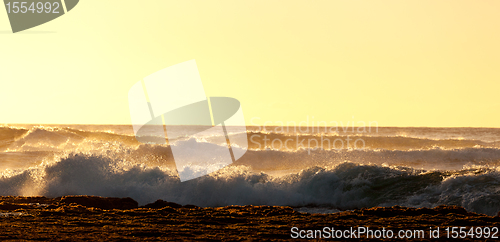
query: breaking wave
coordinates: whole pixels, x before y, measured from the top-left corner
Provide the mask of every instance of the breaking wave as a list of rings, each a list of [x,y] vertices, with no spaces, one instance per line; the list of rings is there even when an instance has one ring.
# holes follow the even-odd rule
[[[251,205],[276,205],[326,207],[343,210],[367,207],[399,205],[417,207],[431,207],[443,204],[463,206],[470,211],[494,215],[500,210],[500,150],[496,141],[483,141],[479,139],[434,139],[419,137],[403,137],[395,134],[384,136],[353,136],[364,138],[367,144],[374,144],[363,149],[323,149],[317,146],[295,147],[291,149],[279,149],[256,142],[252,148],[251,135],[265,135],[269,138],[284,141],[288,139],[317,138],[315,134],[281,134],[266,132],[248,131],[250,149],[235,163],[209,175],[181,183],[169,145],[140,144],[131,134],[98,130],[91,131],[68,127],[0,127],[0,195],[40,195],[52,197],[68,195],[89,195],[123,197],[132,197],[142,205],[160,199],[183,204],[194,204],[200,206]],[[204,148],[193,152],[209,152],[218,144],[208,144],[213,137],[198,137],[171,143],[174,146],[186,142],[205,142]],[[346,135],[329,135],[333,140]],[[183,172],[200,172],[195,169]]]
[[[330,207],[342,210],[366,207],[400,205],[418,207],[432,207],[443,204],[463,206],[470,211],[494,215],[500,210],[500,174],[497,168],[475,166],[453,171],[429,171],[403,167],[372,165],[362,165],[350,162],[345,162],[329,167],[315,166],[282,176],[273,176],[264,172],[256,172],[245,166],[231,166],[207,176],[181,183],[176,172],[170,169],[119,162],[106,157],[89,155],[76,154],[64,158],[52,164],[29,169],[9,176],[5,174],[0,180],[0,195],[42,195],[52,197],[68,195],[90,195],[120,197],[132,197],[142,205],[160,199],[185,204],[194,204],[199,206],[254,205],[273,205]]]

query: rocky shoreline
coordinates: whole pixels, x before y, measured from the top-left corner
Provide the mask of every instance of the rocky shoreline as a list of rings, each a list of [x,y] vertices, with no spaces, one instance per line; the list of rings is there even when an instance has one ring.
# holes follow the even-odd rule
[[[364,227],[376,233],[371,237],[356,235],[356,239],[362,241],[373,239],[377,240],[396,241],[398,230],[413,231],[425,231],[420,240],[427,241],[434,241],[438,238],[431,238],[431,233],[441,239],[451,238],[450,229],[464,227],[464,230],[489,228],[489,239],[500,222],[500,218],[468,212],[464,208],[456,206],[439,206],[431,209],[427,208],[385,207],[367,208],[331,214],[310,214],[297,212],[292,207],[268,206],[252,206],[200,207],[192,205],[181,205],[161,200],[139,207],[137,202],[130,198],[109,198],[90,196],[68,196],[56,198],[36,197],[0,197],[0,240],[49,240],[53,241],[72,240],[112,241],[131,240],[135,241],[180,240],[270,240],[280,241],[289,240],[295,237],[312,237],[318,239],[336,235],[334,231],[345,231],[343,236]],[[384,237],[376,238],[378,231],[393,231],[393,237],[389,238],[387,232]],[[465,236],[464,240],[476,240],[478,235],[473,233]],[[481,240],[486,240],[484,233]],[[500,237],[500,233],[495,235]]]

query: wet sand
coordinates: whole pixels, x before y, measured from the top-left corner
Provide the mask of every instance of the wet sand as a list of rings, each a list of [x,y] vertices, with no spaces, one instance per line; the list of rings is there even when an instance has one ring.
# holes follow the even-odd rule
[[[331,229],[343,231],[356,231],[361,227],[367,227],[371,230],[384,230],[387,237],[390,229],[394,234],[392,239],[370,237],[374,240],[399,241],[398,230],[424,231],[423,241],[437,241],[437,238],[430,238],[429,229],[440,229],[439,233],[433,233],[441,239],[445,239],[453,235],[446,232],[445,228],[463,227],[467,230],[487,227],[492,228],[500,225],[500,218],[467,212],[464,208],[456,206],[441,206],[434,208],[381,207],[348,211],[332,214],[310,214],[297,212],[292,207],[268,206],[233,206],[210,208],[204,208],[191,205],[184,206],[159,200],[154,203],[141,207],[131,198],[107,198],[88,196],[68,196],[57,198],[35,197],[0,197],[0,240],[42,240],[61,241],[65,240],[116,241],[129,240],[138,241],[177,240],[232,240],[272,240],[279,241],[290,240],[294,236],[306,236],[316,234],[316,240],[329,235],[323,231],[326,226],[331,234]],[[360,241],[371,240],[367,237],[357,234],[356,239]],[[468,234],[466,240],[477,240],[477,235]],[[493,229],[488,237],[493,236]],[[296,233],[291,232],[294,226]],[[500,238],[500,232],[495,235]],[[372,236],[380,235],[376,233]]]

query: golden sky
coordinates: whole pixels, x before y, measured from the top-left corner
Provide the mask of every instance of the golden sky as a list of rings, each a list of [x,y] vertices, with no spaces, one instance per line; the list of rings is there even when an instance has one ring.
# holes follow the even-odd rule
[[[192,59],[196,60],[207,96],[221,96],[234,97],[241,101],[247,124],[262,124],[266,121],[277,122],[313,120],[318,121],[377,121],[380,126],[500,127],[500,46],[500,1],[428,0],[344,0],[286,1],[252,0],[245,1],[181,0],[172,1],[160,0],[136,1],[110,0],[82,0],[72,11],[56,20],[24,32],[12,34],[6,12],[0,7],[0,123],[118,124],[130,124],[127,95],[132,85],[158,70]]]

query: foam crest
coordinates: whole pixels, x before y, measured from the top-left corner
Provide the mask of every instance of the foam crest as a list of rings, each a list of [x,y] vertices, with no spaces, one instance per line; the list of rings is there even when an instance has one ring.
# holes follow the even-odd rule
[[[311,167],[298,172],[279,177],[270,176],[264,172],[256,172],[245,166],[229,166],[210,175],[184,182],[180,182],[176,172],[164,167],[149,167],[129,162],[119,161],[100,156],[76,154],[61,159],[56,163],[40,166],[36,169],[27,170],[11,176],[5,176],[0,179],[0,195],[41,195],[53,197],[68,195],[90,195],[120,197],[131,197],[141,204],[149,203],[157,199],[162,199],[183,204],[193,204],[201,206],[251,205],[277,205],[330,207],[342,210],[365,207],[399,205],[419,207],[426,206],[431,207],[441,204],[460,205],[471,211],[492,215],[499,211],[497,188],[500,184],[500,175],[496,169],[480,167],[454,171],[427,171],[404,167],[397,167],[370,165],[362,165],[346,162],[330,167]]]
[[[301,139],[347,139],[346,134],[298,134],[251,130],[247,132],[250,149],[232,165],[222,162],[209,167],[202,164],[203,157],[213,157],[222,150],[227,150],[226,138],[211,133],[195,137],[178,137],[171,140],[170,145],[141,144],[125,127],[112,127],[115,131],[106,131],[108,127],[51,127],[37,126],[17,127],[1,126],[0,131],[0,195],[42,195],[51,197],[69,195],[89,195],[123,197],[132,197],[142,205],[160,199],[185,204],[193,204],[201,206],[251,205],[284,205],[301,207],[308,206],[341,210],[365,207],[400,205],[419,207],[433,207],[441,204],[460,205],[471,211],[495,215],[500,209],[499,182],[500,147],[495,135],[500,131],[496,129],[466,129],[384,128],[379,135],[352,135],[365,140],[366,148],[323,149],[309,142],[298,145]],[[180,148],[185,145],[187,162],[178,167],[174,160],[172,149]],[[278,143],[296,144],[290,149],[286,149],[265,145],[264,136]],[[200,173],[206,173],[208,169],[215,173],[180,183],[179,172],[195,177]],[[244,144],[238,147],[238,139],[233,139],[237,143],[232,147],[235,153],[243,153]],[[242,135],[241,131],[230,135]]]

